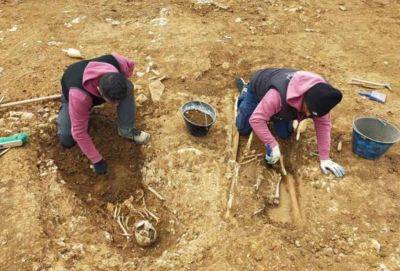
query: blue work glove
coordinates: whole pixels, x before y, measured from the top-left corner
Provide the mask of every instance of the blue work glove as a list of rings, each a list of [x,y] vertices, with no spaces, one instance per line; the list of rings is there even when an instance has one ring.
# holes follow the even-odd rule
[[[266,152],[265,159],[268,164],[272,165],[276,164],[279,160],[281,156],[281,152],[280,151],[279,145],[276,145],[276,146],[272,148],[267,144],[265,145],[266,149]]]
[[[320,166],[324,174],[327,175],[329,170],[337,177],[342,177],[345,175],[345,171],[343,167],[329,159],[327,160],[321,160],[320,162]]]
[[[94,169],[94,172],[97,174],[103,174],[107,173],[107,167],[108,167],[106,162],[103,159],[93,165]]]

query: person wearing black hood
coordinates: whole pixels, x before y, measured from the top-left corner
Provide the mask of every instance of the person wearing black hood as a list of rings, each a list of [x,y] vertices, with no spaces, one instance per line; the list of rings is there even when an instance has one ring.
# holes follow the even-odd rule
[[[280,158],[281,154],[278,142],[272,134],[268,127],[267,123],[271,120],[275,132],[277,136],[283,139],[289,138],[293,131],[293,120],[301,121],[307,118],[312,118],[316,131],[318,151],[320,160],[320,166],[324,174],[328,174],[329,171],[333,172],[335,176],[342,177],[346,174],[343,167],[330,159],[331,121],[329,112],[342,100],[342,93],[331,85],[321,76],[311,72],[289,69],[271,68],[257,71],[248,84],[244,83],[243,79],[239,78],[236,79],[236,84],[241,94],[238,101],[238,110],[236,120],[236,125],[240,134],[244,135],[249,134],[252,130],[264,144],[266,149],[265,160],[270,164],[275,164]]]

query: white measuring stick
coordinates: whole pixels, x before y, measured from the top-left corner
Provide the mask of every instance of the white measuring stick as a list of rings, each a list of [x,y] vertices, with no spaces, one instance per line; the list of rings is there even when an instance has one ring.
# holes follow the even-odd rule
[[[3,142],[5,143],[0,143],[0,149],[4,149],[14,147],[22,146],[23,144],[24,143],[20,140],[13,140],[15,141]]]
[[[19,105],[29,104],[30,103],[44,101],[57,99],[61,98],[61,94],[57,94],[49,96],[35,98],[19,101],[2,104],[0,104],[0,109],[5,108],[11,107]]]

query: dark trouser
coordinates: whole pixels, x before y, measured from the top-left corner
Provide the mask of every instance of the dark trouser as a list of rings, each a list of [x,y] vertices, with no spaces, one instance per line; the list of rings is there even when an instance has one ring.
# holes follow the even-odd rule
[[[236,126],[238,130],[241,135],[247,135],[251,133],[252,129],[249,123],[249,119],[256,108],[259,102],[257,97],[255,93],[252,89],[251,84],[247,84],[238,99],[238,110],[236,120]],[[289,138],[293,130],[292,121],[273,121],[273,128],[275,132],[280,138],[285,139]]]
[[[128,95],[127,97],[120,101],[117,107],[117,117],[118,131],[119,135],[123,137],[132,139],[137,132],[135,128],[135,121],[136,109],[133,95]],[[61,145],[67,148],[73,147],[76,143],[72,136],[71,129],[71,122],[68,109],[68,101],[66,101],[65,97],[61,97],[61,106],[57,120],[57,132]]]

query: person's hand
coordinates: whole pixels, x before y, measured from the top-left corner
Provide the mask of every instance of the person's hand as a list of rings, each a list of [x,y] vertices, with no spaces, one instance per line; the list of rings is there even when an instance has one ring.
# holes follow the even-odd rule
[[[337,177],[342,177],[345,175],[345,171],[343,167],[329,159],[327,160],[321,160],[320,165],[321,168],[323,173],[326,175],[328,174],[328,170],[329,170]]]
[[[101,175],[99,174],[103,174],[107,173],[107,167],[108,167],[106,162],[103,159],[93,165],[93,168],[95,173]]]
[[[279,145],[277,145],[271,149],[271,147],[267,144],[265,145],[266,149],[266,152],[265,159],[268,164],[273,165],[279,161],[281,154],[280,150]]]

